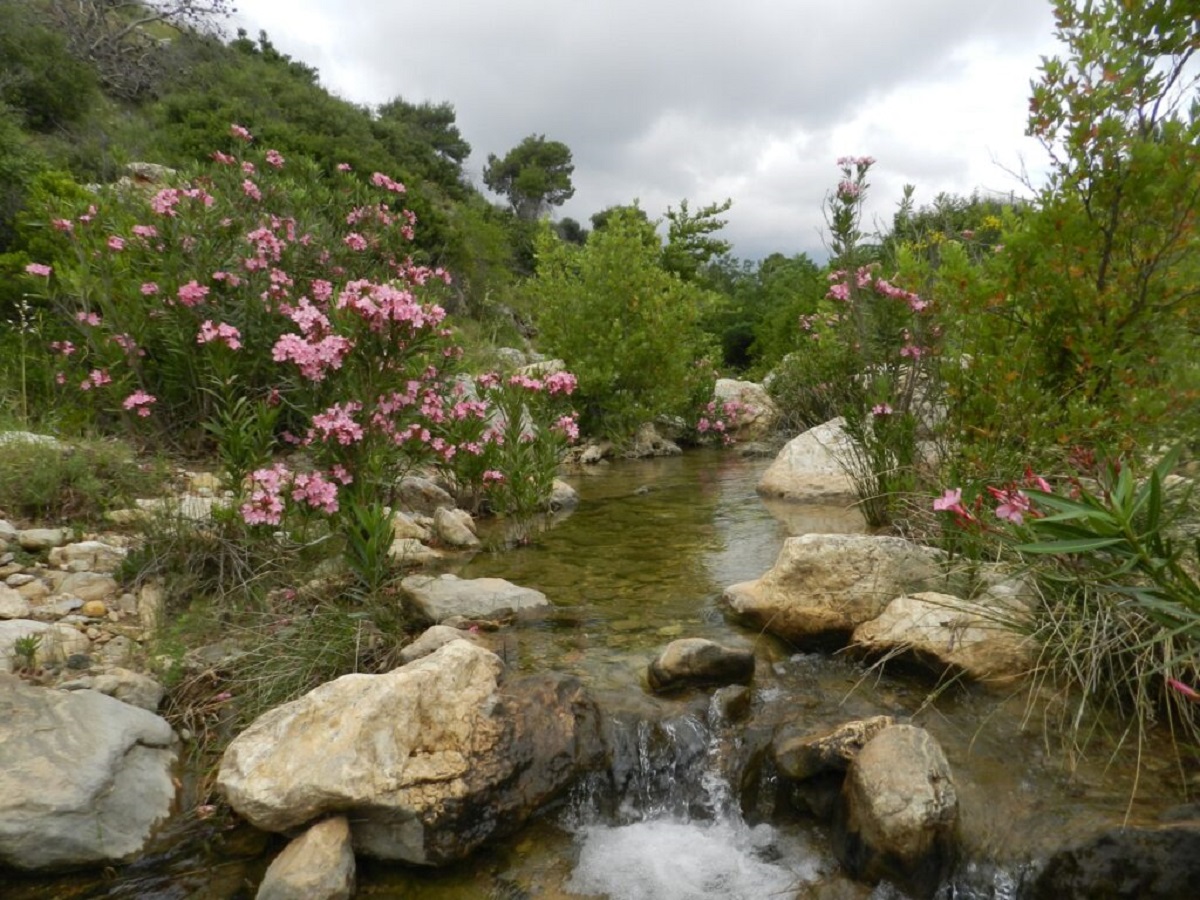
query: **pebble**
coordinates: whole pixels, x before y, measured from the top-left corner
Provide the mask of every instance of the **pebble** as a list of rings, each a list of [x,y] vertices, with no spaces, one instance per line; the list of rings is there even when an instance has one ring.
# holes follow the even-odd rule
[[[102,618],[106,616],[108,612],[108,608],[104,602],[99,600],[90,600],[82,604],[79,610],[80,614],[89,618]]]

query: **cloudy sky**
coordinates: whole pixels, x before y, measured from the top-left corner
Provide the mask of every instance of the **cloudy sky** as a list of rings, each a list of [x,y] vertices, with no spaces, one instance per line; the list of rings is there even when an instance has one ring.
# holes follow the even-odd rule
[[[743,259],[803,251],[823,258],[821,204],[837,176],[836,157],[870,155],[877,159],[868,216],[887,223],[906,183],[916,184],[918,203],[941,192],[1023,191],[1016,173],[1025,168],[1036,182],[1046,158],[1043,149],[1023,135],[1029,86],[1042,54],[1054,52],[1050,0],[502,0],[238,0],[236,23],[254,35],[262,28],[279,49],[319,69],[324,85],[347,100],[375,105],[396,97],[454,104],[460,129],[474,149],[467,168],[477,185],[488,153],[503,154],[531,133],[567,143],[574,155],[576,195],[556,213],[587,223],[593,211],[636,199],[655,218],[686,197],[691,208],[732,197],[726,236]]]

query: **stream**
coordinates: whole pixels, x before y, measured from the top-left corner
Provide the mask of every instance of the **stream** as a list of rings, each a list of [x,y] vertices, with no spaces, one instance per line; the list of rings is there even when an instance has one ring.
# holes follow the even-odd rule
[[[553,604],[552,613],[498,632],[499,651],[512,670],[570,672],[588,684],[604,714],[610,768],[587,778],[512,837],[444,870],[418,870],[359,859],[358,896],[420,900],[568,900],[739,900],[743,898],[899,898],[895,888],[859,886],[840,873],[824,827],[781,790],[764,752],[778,727],[798,724],[813,732],[883,713],[919,723],[940,741],[957,779],[966,862],[939,895],[948,898],[1020,898],[1029,862],[1129,815],[1131,822],[1150,821],[1174,800],[1170,763],[1146,762],[1136,797],[1131,803],[1132,773],[1106,757],[1079,761],[1069,778],[1058,745],[1047,742],[1023,692],[1011,696],[954,683],[934,695],[932,678],[876,671],[849,657],[804,652],[727,620],[718,602],[725,587],[766,573],[788,534],[862,530],[856,513],[762,501],[754,487],[768,461],[742,459],[736,452],[708,450],[665,459],[618,462],[570,479],[580,494],[580,506],[527,547],[480,554],[452,571],[464,578],[494,576],[545,592]],[[5,898],[249,898],[281,840],[241,827],[231,830],[190,819],[171,825],[164,851],[121,869],[0,886]],[[700,637],[755,650],[757,664],[747,716],[732,722],[721,693],[695,691],[662,699],[644,688],[646,666],[667,643],[678,637]]]

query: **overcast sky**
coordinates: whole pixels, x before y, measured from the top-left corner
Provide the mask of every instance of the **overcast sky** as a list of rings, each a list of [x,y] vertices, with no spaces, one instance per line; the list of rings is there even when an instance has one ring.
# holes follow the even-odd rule
[[[847,155],[876,157],[869,216],[888,223],[905,183],[916,184],[918,203],[941,192],[1022,191],[1016,172],[1026,167],[1036,182],[1045,160],[1043,148],[1023,136],[1029,87],[1042,55],[1054,51],[1050,0],[503,0],[238,0],[237,24],[255,36],[263,28],[279,50],[318,68],[323,85],[348,100],[375,105],[396,97],[454,104],[459,128],[474,150],[466,168],[477,185],[488,153],[502,155],[531,133],[567,143],[574,155],[576,196],[555,213],[584,222],[598,209],[636,199],[655,218],[686,197],[691,208],[727,198],[734,200],[724,235],[743,259],[803,251],[824,258],[822,200],[837,179],[836,158]]]

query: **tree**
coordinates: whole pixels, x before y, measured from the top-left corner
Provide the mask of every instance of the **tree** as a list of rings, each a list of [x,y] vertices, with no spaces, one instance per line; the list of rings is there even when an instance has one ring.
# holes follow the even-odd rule
[[[215,19],[226,17],[234,11],[230,0],[46,0],[46,12],[56,29],[62,33],[73,56],[95,67],[103,86],[113,95],[126,99],[135,99],[152,93],[161,75],[164,46],[162,28],[178,31],[211,29]]]
[[[730,242],[711,236],[725,227],[728,221],[716,217],[732,208],[732,199],[709,204],[694,213],[689,212],[687,199],[680,202],[678,211],[668,207],[666,217],[669,223],[667,241],[663,251],[663,266],[688,281],[698,280],[705,267],[713,260],[729,253],[732,246]]]
[[[490,153],[482,176],[488,188],[497,193],[506,196],[518,217],[525,220],[536,220],[551,206],[559,206],[574,195],[571,179],[574,169],[570,148],[560,142],[546,140],[544,135],[530,135],[501,159]]]
[[[426,178],[447,187],[457,186],[462,176],[462,165],[471,152],[471,146],[463,137],[456,124],[456,114],[453,105],[447,102],[435,104],[428,101],[416,104],[397,97],[377,109],[376,116],[376,130],[384,144],[394,156]]]

